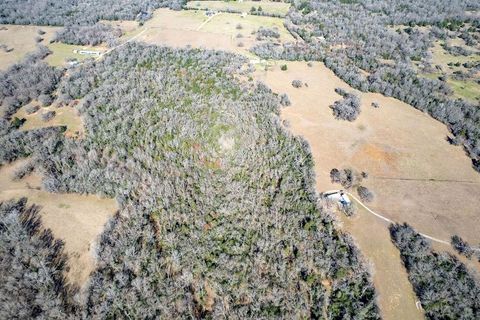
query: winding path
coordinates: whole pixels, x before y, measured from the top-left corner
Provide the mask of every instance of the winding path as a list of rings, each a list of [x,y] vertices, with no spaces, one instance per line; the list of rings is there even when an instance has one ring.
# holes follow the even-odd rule
[[[108,50],[101,54],[97,57],[97,60],[101,59],[102,57],[119,48],[134,40],[139,37],[149,29],[150,28],[146,27],[141,32],[124,42]]]
[[[356,201],[369,212],[376,216],[377,217],[389,223],[396,223],[396,222],[379,214],[375,212],[369,208],[359,199],[355,196],[352,194],[348,192],[346,192],[348,195]],[[433,241],[447,245],[450,245],[450,242],[443,240],[427,235],[428,234],[418,233],[424,237]]]
[[[358,198],[354,195],[347,191],[344,191],[347,195],[353,199],[358,203],[365,209],[370,213],[388,223],[396,223],[396,222],[372,210],[368,207]],[[420,235],[432,241],[446,245],[450,245],[452,244],[448,241],[442,240],[426,234],[422,233],[419,232]],[[331,191],[327,191],[323,193],[329,193],[340,192],[340,190],[333,190]],[[476,248],[472,247],[472,249],[476,251],[480,251],[480,248]]]

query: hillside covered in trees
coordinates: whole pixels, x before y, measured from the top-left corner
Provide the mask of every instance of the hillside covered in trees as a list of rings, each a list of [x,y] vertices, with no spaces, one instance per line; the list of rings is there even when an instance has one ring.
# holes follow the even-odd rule
[[[379,319],[374,290],[365,265],[351,239],[336,228],[329,213],[318,205],[313,183],[312,160],[307,143],[283,130],[278,117],[280,99],[262,84],[243,83],[236,79],[236,74],[248,74],[245,58],[222,52],[195,50],[178,50],[130,43],[99,61],[89,62],[68,72],[59,85],[58,93],[64,101],[80,98],[79,110],[84,119],[86,134],[83,140],[65,139],[60,130],[44,129],[26,132],[10,127],[0,141],[3,163],[25,156],[38,156],[37,169],[43,171],[45,189],[54,192],[93,193],[116,197],[122,209],[101,237],[97,270],[92,276],[87,301],[76,313],[91,318],[219,317],[240,318],[306,317],[340,319],[348,318]]]
[[[43,59],[52,52],[44,46],[0,74],[0,102],[3,112],[0,121],[0,167],[28,157],[29,161],[13,174],[17,181],[35,171],[43,176],[43,189],[53,193],[93,194],[116,199],[121,210],[108,222],[94,250],[97,265],[82,296],[64,278],[69,263],[61,242],[42,226],[39,216],[40,208],[23,200],[0,203],[0,318],[117,319],[159,318],[298,319],[380,319],[375,290],[367,264],[350,236],[341,230],[330,212],[316,196],[312,155],[306,141],[290,133],[279,118],[280,108],[294,105],[287,94],[276,95],[265,84],[252,82],[253,68],[246,57],[220,51],[177,49],[126,42],[98,59],[90,59],[62,68],[51,66]],[[436,40],[457,36],[473,46],[478,44],[480,25],[470,14],[480,8],[478,1],[350,0],[294,0],[284,23],[297,42],[280,44],[280,31],[263,26],[252,32],[257,42],[251,51],[262,58],[297,60],[320,60],[354,88],[393,96],[447,124],[453,135],[449,142],[464,145],[476,169],[480,171],[480,108],[473,103],[456,98],[445,80],[421,77],[418,71],[433,69],[429,50]],[[182,9],[184,0],[38,0],[5,0],[0,5],[0,23],[64,26],[51,41],[80,45],[117,45],[123,31],[101,20],[148,20],[156,8]],[[407,225],[392,225],[389,230],[428,319],[480,319],[480,284],[455,257],[433,251],[428,242]],[[68,138],[64,125],[21,131],[24,120],[14,116],[24,106],[27,114],[38,113],[45,123],[56,117],[57,111],[42,112],[42,107],[69,106],[79,113],[86,133]],[[331,103],[332,118],[354,122],[360,114],[361,100],[355,93],[336,88],[342,99]],[[374,194],[359,182],[368,175],[348,169],[332,169],[331,179],[346,188],[355,188],[363,202],[373,201]],[[454,55],[470,56],[469,50],[444,44],[445,50]],[[458,252],[470,254],[461,238],[451,240]],[[296,79],[288,83],[298,91],[308,88],[307,81]],[[479,71],[479,64],[466,64],[469,75]],[[281,71],[292,70],[283,64]]]

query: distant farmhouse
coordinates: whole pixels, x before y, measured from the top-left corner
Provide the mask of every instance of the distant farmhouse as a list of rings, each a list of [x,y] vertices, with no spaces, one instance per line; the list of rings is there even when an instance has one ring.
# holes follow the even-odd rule
[[[335,190],[333,191],[328,191],[321,194],[323,197],[333,202],[335,202],[343,209],[351,205],[351,201],[347,194],[342,190]]]
[[[217,12],[213,10],[207,10],[205,13],[205,15],[209,17],[213,16],[217,14]]]
[[[102,53],[98,51],[82,50],[73,50],[73,52],[81,55],[87,55],[96,56],[100,56],[101,54]]]

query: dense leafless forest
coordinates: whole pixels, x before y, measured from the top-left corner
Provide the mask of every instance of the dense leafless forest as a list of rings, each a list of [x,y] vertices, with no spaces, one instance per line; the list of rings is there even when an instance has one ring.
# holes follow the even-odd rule
[[[0,23],[5,24],[63,25],[78,24],[82,25],[93,24],[101,20],[145,20],[150,18],[153,10],[160,7],[168,7],[178,10],[183,5],[183,1],[171,0],[164,1],[152,0],[95,0],[91,1],[85,0],[57,0],[53,1],[45,0],[34,1],[24,0],[4,0],[0,7]]]
[[[232,74],[247,73],[244,57],[221,52],[194,50],[179,50],[139,45],[128,45],[98,62],[90,62],[69,71],[59,85],[59,94],[63,100],[82,99],[79,109],[83,117],[87,133],[84,140],[65,139],[58,128],[21,132],[11,125],[1,139],[3,163],[25,156],[38,158],[37,166],[45,174],[44,187],[51,192],[93,193],[118,198],[122,209],[103,234],[100,245],[98,270],[93,274],[87,303],[78,312],[87,317],[154,317],[169,315],[177,317],[204,317],[213,316],[246,317],[309,316],[320,319],[324,313],[335,319],[350,317],[378,318],[375,295],[367,270],[350,238],[335,229],[330,214],[317,205],[313,184],[312,160],[307,143],[287,133],[281,126],[277,117],[281,100],[262,84],[241,84]]]
[[[66,318],[75,311],[75,304],[71,299],[76,290],[65,282],[64,273],[66,267],[66,256],[63,252],[63,242],[55,240],[50,230],[43,229],[38,213],[40,208],[36,206],[27,206],[25,198],[19,200],[6,203],[0,203],[0,253],[0,299],[1,303],[0,314],[1,319],[29,319],[39,317],[43,318],[56,319]]]

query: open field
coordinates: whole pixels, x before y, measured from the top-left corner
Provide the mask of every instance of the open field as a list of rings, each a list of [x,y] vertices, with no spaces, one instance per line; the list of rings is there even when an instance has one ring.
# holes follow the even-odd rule
[[[332,168],[352,167],[370,174],[364,184],[376,194],[375,200],[368,206],[393,220],[409,223],[420,232],[448,240],[452,234],[458,234],[474,245],[480,242],[478,227],[480,220],[480,175],[472,168],[470,160],[460,147],[450,145],[445,141],[448,131],[444,125],[410,106],[395,99],[372,93],[360,94],[362,102],[362,112],[355,122],[335,120],[328,105],[341,98],[334,91],[337,86],[355,92],[321,63],[315,63],[309,68],[305,62],[278,62],[272,71],[257,71],[255,79],[264,81],[277,93],[288,93],[293,106],[282,109],[282,117],[290,123],[292,132],[305,137],[310,144],[315,162],[317,189],[321,191],[340,188],[330,183],[329,172]],[[290,85],[295,78],[308,83],[308,87],[296,89]],[[288,65],[288,71],[281,71],[279,66],[284,63]],[[382,107],[375,109],[370,104],[375,100]]]
[[[21,108],[14,114],[12,118],[17,117],[20,119],[25,118],[26,122],[22,126],[20,130],[24,131],[39,128],[55,126],[67,126],[66,136],[77,137],[83,135],[83,125],[81,119],[77,114],[74,108],[70,106],[66,106],[58,108],[54,105],[47,107],[42,107],[35,113],[28,115],[25,110],[28,106],[38,104],[34,101]],[[55,111],[56,115],[54,118],[46,122],[42,121],[41,114],[48,111]]]
[[[93,56],[79,54],[74,52],[74,50],[86,50],[99,51],[101,52],[106,50],[106,48],[101,46],[86,46],[72,45],[61,43],[53,43],[48,45],[48,47],[53,53],[46,57],[44,60],[53,66],[62,66],[66,65],[68,60],[74,59],[78,61],[82,61]]]
[[[3,25],[0,25],[0,45],[4,44],[9,48],[13,49],[10,53],[0,49],[0,70],[4,70],[13,64],[20,61],[27,53],[35,51],[37,43],[35,39],[38,35],[38,30],[42,30],[46,33],[41,36],[44,40],[40,44],[47,45],[54,36],[56,31],[62,28],[57,27],[39,26]]]
[[[457,97],[463,98],[469,101],[476,102],[478,103],[480,100],[480,84],[475,82],[471,80],[463,81],[451,79],[448,79],[447,82],[452,89],[455,93]]]
[[[350,218],[341,213],[337,214],[341,222],[341,228],[351,234],[362,253],[369,262],[372,268],[373,281],[378,294],[378,303],[383,319],[387,320],[420,319],[424,319],[422,311],[418,310],[415,303],[417,299],[408,278],[407,273],[401,261],[399,252],[391,241],[387,223],[378,219],[357,204],[357,211],[356,215]]]
[[[13,198],[28,197],[29,204],[36,204],[42,206],[41,215],[44,226],[51,229],[55,237],[65,241],[65,250],[69,257],[69,263],[70,269],[67,275],[69,281],[81,286],[88,280],[90,272],[94,270],[95,262],[94,244],[103,229],[105,224],[118,208],[115,201],[111,199],[102,199],[94,195],[64,194],[49,193],[41,189],[41,176],[35,173],[19,181],[11,180],[14,170],[29,160],[20,160],[0,168],[0,201],[5,201]]]
[[[258,1],[241,1],[243,2],[235,1],[190,1],[186,4],[187,8],[200,9],[207,9],[219,11],[232,11],[232,10],[244,12],[249,12],[253,6],[256,10],[260,6],[263,12],[265,13],[278,15],[285,16],[289,10],[290,4],[282,2]]]
[[[432,61],[433,66],[440,66],[442,70],[447,76],[447,82],[454,92],[456,97],[465,99],[472,102],[478,102],[480,98],[480,85],[473,79],[462,81],[456,80],[451,77],[455,71],[467,72],[469,70],[461,65],[460,66],[448,65],[458,63],[462,64],[468,62],[476,62],[480,61],[480,55],[476,49],[471,47],[465,46],[464,41],[461,39],[450,40],[449,44],[464,47],[471,51],[477,51],[477,54],[473,54],[469,56],[465,56],[459,55],[460,56],[451,55],[442,48],[440,43],[437,41],[432,49],[431,47]],[[435,79],[441,75],[440,71],[435,73],[427,74],[423,74],[424,77]]]
[[[160,9],[155,11],[153,18],[145,23],[145,26],[148,30],[137,39],[140,41],[160,45],[166,45],[176,47],[184,47],[189,45],[193,47],[201,47],[209,49],[216,49],[232,51],[251,57],[252,55],[248,50],[256,41],[256,36],[252,33],[262,26],[271,28],[276,27],[281,35],[280,41],[286,41],[294,39],[283,26],[283,20],[279,18],[256,16],[249,16],[242,18],[239,14],[221,13],[216,15],[207,21],[204,11],[196,10],[174,11],[166,9]],[[237,29],[237,24],[241,24],[241,29]],[[238,33],[242,35],[242,38],[237,38]],[[243,47],[237,46],[241,42]]]
[[[240,33],[246,38],[261,27],[272,28],[276,28],[280,34],[280,41],[292,41],[293,38],[283,25],[283,19],[271,17],[257,16],[249,15],[243,18],[239,14],[224,13],[217,15],[208,23],[202,28],[202,31],[214,33],[226,34],[233,37]],[[240,24],[242,28],[237,30],[237,24]]]
[[[457,55],[459,56],[452,55],[445,51],[439,42],[436,42],[433,48],[431,48],[432,57],[432,61],[434,65],[440,65],[445,72],[449,68],[448,63],[456,63],[458,62],[462,64],[466,62],[480,61],[480,55],[476,54],[477,55],[473,54],[469,56]],[[469,47],[468,47],[469,50],[474,49]]]
[[[54,66],[62,66],[66,65],[67,59],[75,59],[79,61],[84,60],[90,56],[74,53],[74,50],[86,49],[89,50],[102,51],[107,48],[99,46],[96,47],[72,45],[61,43],[49,43],[54,37],[56,32],[62,28],[60,27],[38,26],[4,25],[0,25],[0,44],[5,44],[9,48],[14,50],[8,53],[0,49],[0,70],[4,70],[23,59],[27,53],[35,51],[37,43],[35,39],[38,35],[37,30],[42,30],[46,33],[40,37],[44,39],[40,44],[47,46],[53,53],[45,58],[45,61]],[[3,31],[2,27],[7,29]]]

